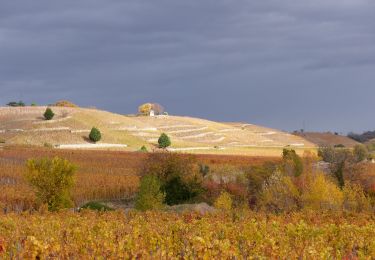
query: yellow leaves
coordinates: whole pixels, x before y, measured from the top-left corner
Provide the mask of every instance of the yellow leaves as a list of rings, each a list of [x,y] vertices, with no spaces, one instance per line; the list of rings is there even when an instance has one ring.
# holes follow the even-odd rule
[[[51,159],[47,158],[37,159],[29,159],[26,164],[28,170],[25,175],[26,179],[35,190],[35,193],[40,202],[48,204],[48,210],[56,210],[72,206],[72,203],[70,199],[70,190],[74,184],[74,180],[73,176],[76,169],[75,165],[64,159],[57,157]]]
[[[231,210],[232,208],[232,200],[231,195],[227,192],[223,191],[216,200],[214,204],[215,208],[223,210]]]
[[[204,239],[198,236],[196,236],[195,238],[194,236],[194,241],[195,241],[203,245],[206,243]]]
[[[323,174],[319,174],[313,179],[307,189],[302,195],[302,202],[306,208],[316,210],[337,210],[341,209],[343,201],[343,195],[342,191],[338,188],[336,184],[327,180]]]
[[[360,185],[348,183],[345,185],[343,189],[344,203],[344,209],[349,211],[356,212],[367,211],[371,209],[371,204],[369,198],[366,196],[364,191]]]
[[[297,188],[292,181],[291,177],[285,175],[280,172],[276,172],[276,173],[272,175],[264,185],[261,194],[259,203],[263,209],[264,208],[271,210],[278,211],[292,211],[298,208],[297,201],[299,201],[300,194]]]
[[[45,252],[45,250],[49,247],[46,245],[42,242],[38,240],[33,236],[28,236],[24,242],[24,252],[23,257],[26,259],[41,259],[43,256]]]
[[[139,106],[138,110],[140,114],[147,114],[152,110],[153,106],[153,104],[149,103],[144,103],[146,104],[141,104],[143,105]]]
[[[78,214],[66,211],[64,212],[43,214],[39,213],[19,215],[15,214],[0,215],[0,259],[17,258],[34,259],[38,256],[42,258],[61,258],[86,259],[90,258],[123,259],[135,258],[148,259],[168,258],[173,259],[241,259],[253,257],[258,258],[304,259],[341,258],[352,252],[362,258],[370,258],[375,256],[375,224],[371,216],[361,215],[348,219],[326,214],[303,213],[275,216],[266,216],[260,213],[244,213],[243,217],[234,223],[231,214],[191,215],[192,221],[187,222],[183,221],[183,215],[151,211],[146,213],[132,212],[125,217],[123,212],[98,213],[87,211]]]

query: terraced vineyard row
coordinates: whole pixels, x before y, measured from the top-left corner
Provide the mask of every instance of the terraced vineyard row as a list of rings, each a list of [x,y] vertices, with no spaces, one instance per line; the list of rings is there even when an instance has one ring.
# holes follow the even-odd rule
[[[228,151],[228,153],[236,153],[233,149],[242,154],[251,153],[248,148],[277,148],[280,155],[280,149],[286,146],[290,146],[303,149],[311,149],[314,145],[300,137],[276,130],[248,124],[238,123],[221,123],[197,118],[176,116],[151,117],[147,116],[126,116],[93,109],[73,108],[53,108],[56,113],[55,118],[49,121],[43,119],[42,115],[45,107],[27,107],[23,108],[0,108],[0,138],[6,139],[9,144],[43,145],[47,143],[55,146],[69,145],[65,147],[75,148],[88,143],[87,136],[93,126],[98,127],[102,133],[102,143],[108,144],[103,147],[93,145],[86,148],[102,148],[125,149],[131,151],[139,150],[144,145],[152,149],[157,143],[158,138],[163,131],[172,138],[172,150],[190,151],[194,150],[205,149],[216,153],[217,149]]]

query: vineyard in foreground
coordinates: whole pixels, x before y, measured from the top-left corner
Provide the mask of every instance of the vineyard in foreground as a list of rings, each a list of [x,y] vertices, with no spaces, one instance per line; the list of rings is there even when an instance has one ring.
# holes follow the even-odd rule
[[[249,212],[245,214],[231,213],[219,213],[211,215],[183,214],[152,212],[141,213],[133,212],[126,214],[122,212],[101,212],[84,211],[80,213],[66,212],[54,213],[16,214],[0,215],[0,258],[45,259],[43,258],[84,259],[158,259],[164,258],[173,259],[261,259],[265,258],[292,259],[375,259],[375,223],[373,215],[347,215],[338,212],[336,216],[314,213],[299,213],[277,216]]]

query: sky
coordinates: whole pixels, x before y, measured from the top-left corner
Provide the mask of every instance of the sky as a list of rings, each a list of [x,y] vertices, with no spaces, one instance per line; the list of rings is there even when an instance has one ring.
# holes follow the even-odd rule
[[[145,102],[156,102],[162,104],[170,114],[191,116],[220,121],[242,121],[290,131],[303,128],[307,131],[336,131],[344,133],[351,131],[359,132],[375,129],[374,111],[375,101],[375,0],[156,0],[66,0],[62,1],[40,0],[0,0],[0,105],[16,100],[22,100],[28,103],[49,104],[62,99],[67,99],[81,106],[94,106],[98,108],[124,114],[135,113],[139,105]]]

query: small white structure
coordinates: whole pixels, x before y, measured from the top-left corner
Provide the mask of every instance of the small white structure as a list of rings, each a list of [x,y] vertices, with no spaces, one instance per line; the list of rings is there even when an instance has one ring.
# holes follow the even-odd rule
[[[154,117],[155,116],[155,112],[152,108],[149,113],[150,118],[151,117]]]

